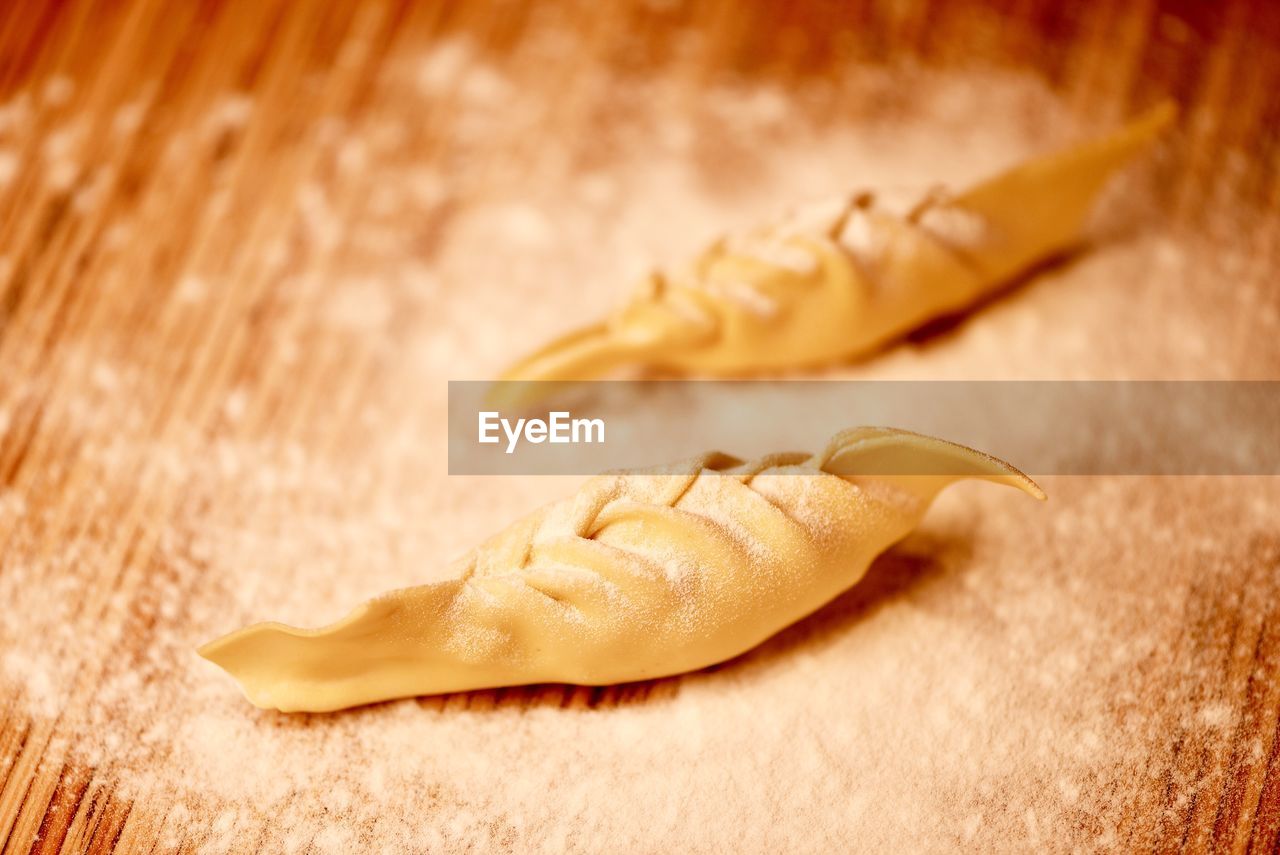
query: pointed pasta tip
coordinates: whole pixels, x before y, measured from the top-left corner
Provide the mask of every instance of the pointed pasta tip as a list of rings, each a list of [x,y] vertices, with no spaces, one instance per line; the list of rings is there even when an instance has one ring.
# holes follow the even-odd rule
[[[1041,501],[1047,498],[1043,490],[1030,478],[1014,466],[1000,459],[963,445],[902,429],[875,427],[862,427],[844,431],[834,437],[826,449],[816,460],[824,471],[848,477],[865,476],[922,476],[955,480],[975,478],[1013,486]]]

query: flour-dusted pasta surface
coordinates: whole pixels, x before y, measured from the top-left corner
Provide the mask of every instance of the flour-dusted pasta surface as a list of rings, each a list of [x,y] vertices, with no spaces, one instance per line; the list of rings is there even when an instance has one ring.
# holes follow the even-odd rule
[[[738,655],[828,602],[860,579],[873,558],[912,530],[938,491],[954,480],[969,477],[1007,483],[1043,499],[1039,487],[1011,466],[970,449],[913,433],[864,427],[841,433],[819,455],[781,454],[749,462],[717,454],[662,469],[598,476],[571,498],[551,504],[486,542],[460,562],[455,580],[396,591],[364,605],[337,624],[315,631],[263,623],[209,643],[200,652],[236,677],[253,703],[286,711],[326,711],[400,697],[545,682],[603,685],[663,677],[711,665]]]
[[[751,371],[813,368],[866,353],[929,321],[972,306],[1035,264],[1079,246],[1098,199],[1112,177],[1169,126],[1177,111],[1167,102],[1117,132],[1017,166],[955,194],[939,188],[917,195],[902,211],[877,200],[873,189],[853,194],[844,201],[795,216],[790,222],[719,240],[676,273],[652,272],[637,293],[603,322],[567,334],[506,369],[494,398],[518,400],[539,394],[530,382],[592,379],[625,364],[716,375],[741,375]]]

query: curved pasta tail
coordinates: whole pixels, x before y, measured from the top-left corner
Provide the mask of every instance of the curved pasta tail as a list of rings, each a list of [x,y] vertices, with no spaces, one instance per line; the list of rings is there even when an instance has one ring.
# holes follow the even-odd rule
[[[980,479],[1013,486],[1040,500],[1047,498],[1042,489],[1026,475],[1008,463],[968,447],[913,432],[891,428],[863,427],[840,432],[814,461],[824,471],[847,478],[871,476],[906,488],[927,502],[948,485],[962,479]]]
[[[1033,160],[987,180],[951,200],[951,205],[981,216],[989,225],[993,240],[973,256],[989,276],[1002,279],[1013,275],[1040,259],[1065,250],[1078,240],[1095,201],[1113,174],[1152,143],[1175,119],[1178,111],[1173,101],[1165,101],[1111,134]]]
[[[488,393],[487,398],[490,404],[516,406],[532,403],[545,396],[536,384],[547,382],[563,382],[589,380],[606,374],[616,368],[640,360],[652,348],[623,340],[605,323],[598,323],[568,333],[522,359],[503,372]]]
[[[227,671],[238,682],[249,701],[259,708],[285,711],[327,711],[412,694],[415,685],[432,692],[450,691],[440,687],[441,668],[431,666],[448,663],[448,673],[456,673],[461,666],[444,647],[450,627],[445,615],[464,584],[460,579],[414,588],[365,603],[335,624],[313,630],[301,629],[274,622],[259,623],[221,637],[200,647],[197,653]]]

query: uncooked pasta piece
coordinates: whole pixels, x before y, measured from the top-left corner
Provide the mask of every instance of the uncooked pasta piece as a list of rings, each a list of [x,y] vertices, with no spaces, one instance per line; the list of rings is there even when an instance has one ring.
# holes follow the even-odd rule
[[[687,268],[671,274],[653,273],[628,302],[605,321],[566,335],[507,369],[492,395],[496,401],[520,402],[540,396],[526,381],[569,381],[596,378],[626,364],[682,373],[725,375],[819,365],[869,352],[929,320],[967,307],[1038,262],[1066,250],[1079,240],[1093,203],[1113,173],[1148,144],[1174,118],[1175,108],[1167,102],[1114,134],[1025,163],[955,196],[936,190],[905,211],[891,211],[870,193],[860,193],[816,223],[795,222],[716,242]]]
[[[550,504],[484,543],[459,562],[450,581],[395,591],[367,603],[336,624],[317,630],[296,629],[276,623],[256,624],[203,646],[199,652],[235,676],[252,704],[287,711],[326,711],[399,697],[545,682],[601,685],[677,674],[733,658],[831,600],[861,579],[872,559],[914,528],[939,490],[958,479],[975,478],[1009,484],[1042,499],[1040,488],[1010,465],[962,446],[896,429],[862,428],[842,432],[819,455],[777,454],[748,463],[716,452],[676,466],[597,476],[571,498]]]

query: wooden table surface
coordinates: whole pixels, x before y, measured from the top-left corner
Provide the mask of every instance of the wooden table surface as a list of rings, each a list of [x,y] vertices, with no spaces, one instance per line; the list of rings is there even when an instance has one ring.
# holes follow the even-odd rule
[[[555,278],[608,269],[611,246],[573,246],[584,268],[556,259],[577,237],[510,206],[557,174],[609,176],[617,146],[649,117],[700,113],[704,93],[726,82],[788,101],[803,90],[815,129],[910,118],[915,104],[895,80],[1016,76],[1057,108],[1044,133],[1106,125],[1167,94],[1184,107],[1176,135],[1147,169],[1166,244],[1224,266],[1201,279],[1194,309],[1135,284],[1124,330],[1095,328],[1099,352],[1145,336],[1186,338],[1197,317],[1223,315],[1205,353],[1184,363],[1210,377],[1275,377],[1280,248],[1280,7],[1266,2],[703,2],[550,3],[6,2],[0,9],[0,847],[4,852],[310,850],[369,848],[467,849],[708,850],[730,828],[736,849],[1061,850],[1270,852],[1280,847],[1280,542],[1272,479],[1124,481],[1099,489],[1065,480],[1055,489],[1059,520],[992,498],[1022,540],[999,548],[1000,533],[961,503],[942,506],[934,531],[889,556],[866,585],[744,663],[692,678],[609,690],[541,688],[412,703],[297,726],[255,713],[189,655],[191,646],[248,618],[328,619],[381,587],[413,582],[417,558],[468,545],[444,520],[483,517],[489,489],[414,457],[418,442],[440,444],[443,379],[483,376],[535,338],[507,302],[530,301],[529,330],[551,329],[574,305],[539,310],[536,271],[504,268],[506,254]],[[1067,602],[1112,583],[1134,644],[1109,647],[1116,664],[1076,708],[1068,686],[1045,696],[1105,730],[1061,743],[1124,741],[1129,753],[1058,768],[1051,749],[1028,776],[930,765],[908,789],[892,759],[874,758],[875,783],[859,784],[855,731],[821,734],[822,691],[815,690],[781,739],[820,754],[825,784],[788,778],[789,754],[759,772],[748,754],[770,755],[761,732],[714,728],[673,767],[644,747],[600,749],[617,764],[580,794],[574,765],[546,781],[548,806],[513,819],[520,756],[501,767],[493,794],[443,795],[431,777],[394,834],[384,817],[324,805],[295,820],[290,806],[320,797],[308,791],[223,812],[236,793],[212,778],[206,803],[178,788],[215,758],[156,750],[146,734],[177,740],[185,720],[155,732],[181,692],[282,739],[376,740],[386,727],[426,727],[497,746],[516,712],[528,710],[549,736],[634,721],[663,734],[724,703],[765,680],[833,679],[832,662],[875,646],[863,638],[901,597],[921,614],[948,614],[967,588],[949,569],[998,553],[1034,563],[1032,541],[1048,563],[1036,573]],[[1092,676],[1108,668],[1088,640],[1105,623],[1058,606],[1025,636],[1034,590],[997,590],[1027,608],[1002,624],[997,601],[987,618],[1045,658],[1080,649]],[[668,807],[647,836],[612,813],[628,811],[629,761],[673,782],[696,765],[705,784],[723,763],[723,787]],[[445,257],[496,199],[508,207],[473,304],[438,294]],[[253,594],[227,590],[236,563],[327,556],[300,576],[325,615],[289,614],[288,583],[267,581]],[[993,309],[997,320],[1072,292],[1071,270],[1060,286]],[[661,220],[664,212],[630,206],[625,193],[610,203],[619,223]],[[693,166],[743,154],[693,141]],[[925,816],[934,787],[949,798],[932,823],[910,813],[913,798]],[[467,319],[503,324],[480,342],[461,331]],[[1084,575],[1071,561],[1115,566],[1111,583]],[[1071,546],[1034,540],[1072,519]],[[1003,659],[1015,697],[1028,659]],[[756,800],[755,776],[792,782]],[[549,496],[535,483],[504,512]],[[566,763],[531,742],[528,763]],[[1006,748],[999,723],[977,743]],[[653,100],[622,98],[641,79]],[[1168,573],[1167,597],[1151,588],[1154,573]],[[879,83],[844,86],[851,69]],[[548,255],[521,251],[521,240],[551,247]],[[374,531],[383,505],[397,522]],[[1132,373],[1160,375],[1158,360]]]

